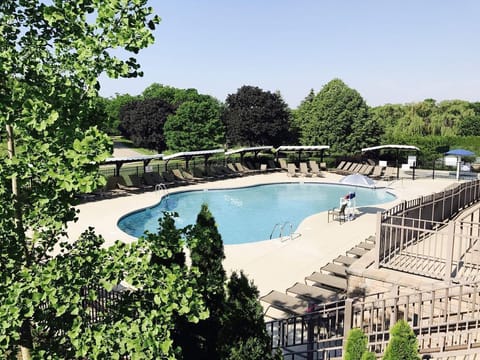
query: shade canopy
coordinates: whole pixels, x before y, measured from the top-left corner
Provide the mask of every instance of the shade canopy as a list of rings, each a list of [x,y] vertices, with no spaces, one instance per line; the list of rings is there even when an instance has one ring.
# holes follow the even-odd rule
[[[396,150],[396,162],[397,174],[396,178],[399,179],[399,152],[402,151],[421,151],[418,147],[410,145],[394,144],[389,144],[385,145],[380,145],[361,149],[362,152],[375,151],[377,150],[390,149]]]
[[[345,185],[349,185],[365,187],[374,188],[376,185],[375,181],[368,177],[361,174],[356,173],[356,174],[347,175],[338,182]]]
[[[456,156],[457,158],[457,163],[456,176],[457,182],[460,178],[460,169],[461,157],[466,156],[472,156],[476,155],[472,152],[468,150],[462,149],[453,149],[445,153],[445,155]]]
[[[458,156],[462,157],[465,156],[472,156],[476,155],[472,152],[468,150],[462,149],[454,149],[445,153],[445,155]]]
[[[120,172],[120,168],[126,163],[143,162],[144,168],[153,160],[163,160],[163,154],[156,154],[152,155],[142,155],[127,157],[115,157],[107,158],[101,165],[116,165],[115,175],[119,176]]]
[[[174,154],[163,156],[163,160],[165,161],[165,169],[167,169],[167,164],[169,160],[177,158],[183,158],[185,162],[185,167],[188,168],[189,161],[194,157],[201,156],[205,157],[204,158],[205,166],[207,162],[209,157],[215,154],[217,154],[224,153],[224,149],[215,149],[213,150],[204,150],[184,152],[179,152]]]
[[[262,151],[271,151],[273,148],[273,146],[258,146],[256,147],[247,147],[236,149],[232,149],[225,152],[226,157],[227,156],[233,154],[239,153],[252,152],[256,153]]]
[[[330,148],[330,146],[326,145],[314,145],[312,146],[282,146],[278,147],[275,151],[278,152],[295,151],[318,151],[325,150]]]
[[[362,148],[361,151],[363,152],[379,150],[386,149],[408,150],[421,151],[418,147],[410,145],[392,144],[388,144],[386,145],[382,145],[365,148]]]

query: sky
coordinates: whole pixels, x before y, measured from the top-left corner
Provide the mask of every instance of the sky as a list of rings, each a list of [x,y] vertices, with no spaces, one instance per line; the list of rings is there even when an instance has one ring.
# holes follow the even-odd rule
[[[438,101],[458,99],[470,101],[480,101],[480,0],[212,0],[150,0],[150,4],[162,19],[155,32],[155,44],[135,55],[144,73],[144,78],[112,80],[101,76],[101,96],[108,97],[123,94],[137,95],[154,82],[183,89],[194,88],[203,94],[212,95],[222,102],[244,85],[257,86],[266,91],[279,92],[290,108],[295,109],[313,88],[316,93],[332,79],[339,78],[361,95],[370,107],[392,103],[409,103],[431,98]]]

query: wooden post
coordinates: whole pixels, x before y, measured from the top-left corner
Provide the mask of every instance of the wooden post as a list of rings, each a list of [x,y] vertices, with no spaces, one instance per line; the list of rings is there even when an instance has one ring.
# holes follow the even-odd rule
[[[345,301],[344,323],[344,330],[343,347],[345,347],[349,331],[350,331],[353,325],[353,299],[349,298],[348,297]]]

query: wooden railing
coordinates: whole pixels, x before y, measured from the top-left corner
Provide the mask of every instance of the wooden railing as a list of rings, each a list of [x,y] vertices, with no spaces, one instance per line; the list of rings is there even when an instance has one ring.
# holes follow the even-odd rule
[[[343,342],[350,328],[359,328],[367,335],[369,350],[381,355],[389,342],[389,329],[400,319],[407,321],[417,336],[420,352],[427,354],[457,350],[469,350],[480,347],[480,282],[467,285],[458,285],[430,290],[402,294],[406,290],[396,289],[401,294],[362,299],[350,299],[336,303],[332,303],[317,311],[305,315],[267,322],[267,330],[271,337],[273,349],[281,348],[285,359],[325,359],[342,356]]]
[[[476,279],[474,270],[479,268],[480,256],[476,257],[477,247],[480,251],[480,243],[478,223],[480,215],[477,211],[462,218],[452,219],[463,210],[480,200],[480,184],[479,180],[460,184],[444,191],[401,203],[390,209],[378,214],[376,237],[376,266],[389,268],[443,280],[471,281]]]

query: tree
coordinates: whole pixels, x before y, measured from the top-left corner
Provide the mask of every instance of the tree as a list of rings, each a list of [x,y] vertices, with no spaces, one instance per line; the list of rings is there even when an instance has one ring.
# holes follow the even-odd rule
[[[278,93],[272,93],[268,91],[264,91],[257,87],[249,86],[243,86],[237,90],[237,93],[228,95],[226,101],[226,105],[222,117],[225,126],[227,142],[229,146],[242,145],[255,146],[268,145],[277,146],[288,143],[291,139],[291,115],[287,105]]]
[[[48,266],[42,269],[42,280],[53,282],[55,286],[53,291],[50,284],[38,286],[33,298],[40,298],[43,306],[35,311],[35,328],[36,340],[33,354],[38,358],[120,358],[127,355],[135,359],[173,358],[177,351],[174,346],[172,334],[175,328],[175,320],[181,318],[187,321],[197,322],[207,316],[200,297],[195,291],[197,274],[194,268],[187,268],[184,263],[182,231],[172,228],[173,218],[168,213],[160,220],[158,233],[147,233],[145,237],[128,245],[118,242],[107,249],[102,248],[103,240],[90,231],[85,233],[79,241],[67,246],[62,254],[51,260]],[[111,291],[122,280],[126,280],[128,288],[114,292],[114,301],[110,300],[107,291]],[[76,272],[71,272],[73,263]],[[95,309],[93,318],[91,309]]]
[[[113,77],[132,77],[140,75],[138,62],[132,57],[126,59],[111,54],[110,49],[119,48],[135,53],[153,42],[152,30],[159,21],[145,1],[67,1],[13,0],[0,2],[0,27],[2,35],[0,39],[0,128],[6,129],[2,136],[8,143],[8,158],[0,159],[0,200],[2,204],[0,214],[0,298],[9,300],[0,302],[0,351],[3,357],[12,355],[16,347],[20,346],[23,358],[29,358],[33,343],[31,328],[36,320],[36,310],[48,295],[50,304],[60,315],[64,310],[62,302],[69,303],[71,294],[58,293],[55,282],[56,276],[67,278],[78,271],[75,262],[65,267],[61,273],[55,271],[57,260],[52,257],[52,251],[65,234],[66,223],[75,219],[75,193],[90,192],[103,182],[96,168],[111,152],[111,144],[108,138],[94,127],[86,128],[86,123],[99,89],[98,76],[103,73]],[[63,298],[55,303],[53,294]]]
[[[198,289],[210,314],[209,318],[202,321],[195,325],[190,327],[190,330],[199,341],[195,344],[191,344],[191,348],[185,351],[186,358],[207,359],[219,359],[218,348],[218,338],[221,325],[221,318],[225,308],[225,290],[226,274],[223,268],[222,262],[225,257],[222,239],[218,231],[214,218],[209,210],[207,205],[203,204],[197,218],[196,223],[187,235],[192,266],[197,267],[200,275],[197,280],[198,285]]]
[[[340,79],[334,79],[325,85],[319,93],[312,99],[311,93],[298,109],[296,117],[296,123],[300,130],[301,142],[305,145],[329,145],[333,153],[341,154],[358,152],[362,147],[378,143],[381,133],[379,126],[375,120],[368,117],[368,108],[365,102],[358,92],[350,88]]]
[[[161,99],[147,99],[143,100],[138,100],[128,103],[121,108],[120,113],[120,127],[122,134],[131,140],[135,146],[142,147],[155,150],[159,153],[166,149],[164,133],[164,125],[169,115],[174,114],[175,109],[172,105]]]
[[[224,140],[224,132],[223,125],[220,119],[220,104],[213,98],[209,98],[200,102],[192,101],[183,102],[177,109],[175,114],[169,116],[164,126],[165,139],[168,149],[175,151],[192,151],[217,148],[223,146]]]
[[[167,102],[176,108],[184,102],[189,101],[196,101],[209,96],[205,95],[200,95],[196,89],[181,89],[156,83],[154,83],[149,86],[143,91],[142,96],[146,99],[161,99]]]
[[[258,301],[259,293],[253,282],[249,281],[242,271],[240,273],[234,272],[231,275],[227,287],[227,295],[224,313],[222,315],[222,325],[220,333],[219,345],[219,349],[222,359],[251,360],[264,360],[273,359],[270,338],[266,330],[262,308]]]
[[[346,342],[344,360],[361,360],[364,353],[367,352],[367,338],[365,334],[359,328],[354,328],[349,331]]]
[[[104,103],[104,107],[107,117],[106,122],[106,126],[102,129],[110,135],[118,135],[120,132],[120,112],[122,107],[127,104],[139,99],[139,96],[132,96],[128,94],[120,94],[116,93],[115,97],[107,98],[102,98],[102,102]]]
[[[399,320],[390,330],[391,337],[384,353],[383,360],[395,360],[399,359],[406,360],[415,360],[419,359],[418,352],[418,345],[416,337],[413,331],[407,322],[403,320]]]

